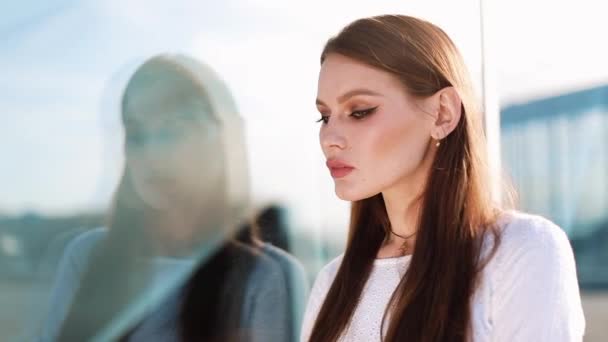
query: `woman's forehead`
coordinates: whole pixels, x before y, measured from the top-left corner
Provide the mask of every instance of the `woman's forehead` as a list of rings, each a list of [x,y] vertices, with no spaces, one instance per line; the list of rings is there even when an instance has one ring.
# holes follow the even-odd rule
[[[350,58],[335,54],[330,54],[325,60],[321,68],[319,79],[317,94],[318,100],[324,103],[339,102],[344,95],[354,91],[363,89],[371,93],[378,93],[389,97],[395,95],[399,96],[406,95],[403,85],[400,82],[394,75],[388,72]]]
[[[172,120],[199,122],[212,122],[214,119],[211,107],[203,93],[194,87],[190,89],[180,89],[169,84],[162,84],[162,82],[153,82],[155,83],[144,84],[136,88],[131,88],[125,95],[123,114],[125,123],[134,124],[144,124],[153,121],[174,121]]]

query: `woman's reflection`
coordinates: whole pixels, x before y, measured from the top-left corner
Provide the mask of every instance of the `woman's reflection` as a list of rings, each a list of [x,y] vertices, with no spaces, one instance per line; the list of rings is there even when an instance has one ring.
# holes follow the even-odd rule
[[[162,55],[150,59],[141,65],[128,82],[121,105],[125,136],[125,168],[115,195],[107,226],[83,234],[72,241],[64,253],[53,294],[52,313],[46,325],[44,340],[86,341],[106,327],[126,325],[128,333],[121,338],[132,341],[289,341],[286,279],[279,262],[265,254],[262,249],[243,245],[229,238],[233,232],[228,227],[236,227],[243,215],[247,201],[247,169],[241,123],[228,92],[208,68],[184,56]],[[206,256],[199,264],[193,255]],[[124,316],[124,312],[135,312],[134,316]]]

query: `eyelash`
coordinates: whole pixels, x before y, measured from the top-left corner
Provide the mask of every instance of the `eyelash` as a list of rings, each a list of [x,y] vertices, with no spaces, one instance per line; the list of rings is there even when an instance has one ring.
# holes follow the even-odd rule
[[[357,120],[360,120],[375,112],[378,107],[374,107],[370,108],[367,109],[354,111],[349,114],[349,116],[353,116],[352,117]],[[320,119],[316,120],[317,123],[323,122],[323,124],[327,124],[330,116],[326,116],[322,115]]]

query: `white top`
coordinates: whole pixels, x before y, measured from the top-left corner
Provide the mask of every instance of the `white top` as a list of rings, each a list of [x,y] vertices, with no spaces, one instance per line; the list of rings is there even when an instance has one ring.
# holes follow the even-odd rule
[[[582,309],[573,252],[566,234],[556,225],[544,218],[518,212],[508,212],[498,222],[502,230],[502,241],[495,255],[482,271],[480,283],[472,298],[472,338],[474,342],[488,341],[497,342],[559,342],[582,341],[585,327],[585,320]],[[382,317],[389,300],[409,264],[411,255],[401,257],[375,260],[372,272],[363,290],[361,298],[349,325],[338,341],[380,341],[380,330]],[[310,295],[304,318],[301,335],[301,342],[307,341],[321,306],[340,266],[343,254],[324,266],[318,274]],[[483,253],[490,251],[492,245],[490,236],[484,243]],[[387,321],[384,325],[383,337],[388,326]]]

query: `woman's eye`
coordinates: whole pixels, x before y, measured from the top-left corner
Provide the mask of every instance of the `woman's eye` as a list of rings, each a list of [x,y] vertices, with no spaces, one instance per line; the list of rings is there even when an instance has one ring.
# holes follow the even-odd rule
[[[329,120],[329,116],[326,116],[322,115],[320,119],[316,121],[317,123],[322,122],[323,124],[327,124]]]
[[[361,119],[375,112],[378,107],[377,106],[375,107],[362,110],[353,111],[350,115],[356,119]]]

